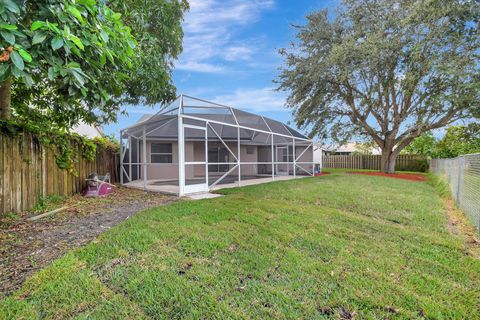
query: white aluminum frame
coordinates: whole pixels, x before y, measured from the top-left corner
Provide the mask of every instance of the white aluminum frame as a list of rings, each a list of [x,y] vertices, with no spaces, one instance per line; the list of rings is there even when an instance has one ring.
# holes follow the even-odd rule
[[[179,107],[171,109],[169,113],[178,109],[177,115],[171,115],[172,118],[161,124],[157,127],[146,132],[146,125],[162,121],[156,120],[151,122],[147,120],[120,131],[120,180],[121,184],[125,184],[124,177],[132,183],[132,165],[137,166],[137,178],[140,178],[140,171],[142,171],[143,188],[147,191],[147,166],[158,165],[171,165],[173,164],[149,163],[147,157],[147,135],[173,121],[177,118],[178,126],[177,142],[178,146],[178,164],[173,165],[178,165],[178,196],[195,192],[210,191],[227,176],[238,167],[238,178],[237,185],[241,186],[241,165],[271,165],[271,177],[273,182],[278,174],[277,165],[282,164],[287,164],[287,172],[290,172],[290,165],[293,166],[293,178],[297,177],[299,169],[309,175],[314,175],[315,165],[313,158],[313,143],[310,139],[274,132],[270,127],[264,117],[260,115],[269,131],[258,129],[251,127],[240,125],[232,107],[215,103],[181,94],[179,98]],[[266,147],[270,138],[271,161],[259,162],[241,162],[241,128],[255,133],[262,133],[267,134]],[[197,162],[185,162],[185,127],[205,131],[205,161]],[[184,97],[190,99],[210,104],[207,106],[184,106],[195,108],[215,108],[228,109],[233,117],[235,123],[231,123],[208,119],[189,114],[183,114],[184,102]],[[209,128],[234,158],[234,162],[208,163],[208,132]],[[185,186],[185,165],[205,164],[205,184]],[[217,124],[237,128],[237,155],[233,152],[222,137],[211,124]],[[213,183],[209,185],[208,164],[220,164],[233,166]],[[293,145],[293,161],[278,161],[277,149],[287,147],[287,160],[290,160],[289,149]],[[137,147],[136,151],[137,161],[132,163],[132,137],[136,139]],[[127,130],[140,127],[142,125],[142,136],[138,137],[128,133]],[[300,159],[308,150],[312,150],[312,161],[301,162]],[[297,153],[298,141],[309,142],[298,156]],[[185,124],[185,119],[195,120],[205,124],[204,126]],[[292,141],[276,144],[274,140],[275,135]],[[312,172],[307,171],[302,165],[312,165]],[[141,160],[139,154],[140,140],[142,141],[142,153]],[[128,149],[129,161],[125,162],[125,157]],[[160,115],[164,112],[159,111],[150,118]],[[124,145],[125,135],[127,140],[128,148]],[[291,132],[283,123],[286,131]],[[227,141],[234,141],[232,138]]]

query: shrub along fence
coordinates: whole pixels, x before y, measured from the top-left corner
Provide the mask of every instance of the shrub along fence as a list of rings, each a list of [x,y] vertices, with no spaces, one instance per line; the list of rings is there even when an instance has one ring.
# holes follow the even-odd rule
[[[36,205],[41,198],[50,195],[70,195],[82,191],[86,185],[85,179],[92,171],[101,174],[110,173],[112,182],[118,182],[119,159],[116,152],[98,147],[95,160],[89,161],[81,156],[75,161],[73,171],[62,170],[56,165],[55,152],[50,148],[42,146],[32,134],[24,134],[16,137],[0,134],[0,213],[19,212],[30,209]],[[79,146],[72,142],[73,149],[78,152]]]
[[[439,176],[448,184],[451,194],[455,201],[458,208],[462,210],[466,215],[471,223],[472,223],[480,230],[480,153],[460,156],[452,159],[432,159],[430,162],[430,171]]]
[[[322,168],[362,169],[377,170],[381,170],[381,155],[325,155],[322,159]],[[410,171],[425,172],[428,168],[428,162],[425,157],[414,155],[398,155],[396,162],[395,170],[402,171]]]

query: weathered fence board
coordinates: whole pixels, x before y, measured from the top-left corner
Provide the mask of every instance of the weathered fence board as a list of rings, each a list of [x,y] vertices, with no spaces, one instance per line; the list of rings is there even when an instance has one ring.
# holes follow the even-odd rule
[[[322,159],[322,166],[325,168],[354,169],[358,169],[381,170],[381,155],[325,155]],[[401,171],[414,171],[425,172],[428,167],[427,159],[421,156],[411,155],[401,155],[397,157],[396,166],[396,170]]]
[[[109,150],[97,149],[96,159],[92,162],[80,156],[74,166],[77,176],[56,166],[54,149],[42,146],[32,135],[27,134],[17,137],[12,137],[0,134],[0,213],[25,211],[35,206],[41,198],[50,195],[70,195],[82,191],[85,186],[85,179],[89,173],[94,172],[101,174],[110,173],[112,182],[118,182],[118,169],[119,163],[117,154]],[[79,148],[75,144],[73,148]]]

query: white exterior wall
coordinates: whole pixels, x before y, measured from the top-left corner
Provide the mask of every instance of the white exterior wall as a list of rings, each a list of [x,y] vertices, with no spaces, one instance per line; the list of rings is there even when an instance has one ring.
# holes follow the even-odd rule
[[[147,165],[147,180],[173,180],[178,179],[178,141],[151,140],[147,142],[147,162],[150,163],[151,159],[151,143],[159,142],[172,144],[172,164],[153,164]],[[259,153],[258,146],[241,145],[240,152],[240,162],[254,162],[265,161],[270,162],[271,155],[270,150],[266,149]],[[185,146],[185,151],[186,161],[205,161],[205,147],[203,142],[186,141]],[[185,169],[185,175],[186,179],[205,176],[205,165],[187,165]],[[258,175],[258,166],[251,164],[245,164],[241,166],[241,175]],[[310,149],[305,152],[296,162],[311,162],[314,156],[314,152]],[[237,143],[228,142],[227,145],[235,154],[237,150]],[[302,146],[296,146],[296,156],[298,157],[306,148]],[[253,147],[253,154],[247,154],[247,147]],[[231,154],[228,162],[236,162]],[[211,173],[211,175],[220,175],[224,173]],[[140,142],[140,158],[142,157],[141,144]],[[262,159],[266,157],[270,159]]]
[[[147,163],[151,163],[151,143],[161,142],[164,143],[172,143],[172,164],[157,164],[147,165],[147,180],[174,179],[178,179],[178,145],[177,141],[159,141],[152,140],[147,142],[147,148],[146,152],[147,156]],[[185,147],[186,151],[188,148],[188,142]],[[140,149],[140,158],[142,158],[142,153]],[[193,146],[191,146],[192,152],[193,155]]]
[[[178,145],[177,141],[152,140],[147,142],[147,162],[151,163],[151,144],[157,142],[168,143],[172,143],[172,164],[153,164],[147,165],[147,176],[148,180],[174,179],[178,179]],[[205,148],[203,142],[197,142],[187,141],[185,144],[185,151],[186,161],[205,161]],[[205,175],[205,165],[187,165],[185,169],[186,178],[201,177]],[[247,145],[241,145],[240,152],[240,156],[241,162],[258,162],[258,152],[257,146],[253,146],[254,154],[247,154]],[[241,169],[243,174],[248,175],[257,175],[257,168],[253,165],[243,165]],[[227,143],[228,147],[236,154],[237,148],[236,143]],[[229,162],[237,162],[232,155],[230,155]],[[140,149],[140,158],[142,157],[142,153]]]
[[[72,132],[76,133],[87,138],[93,139],[94,138],[98,137],[102,137],[102,134],[99,129],[94,126],[86,124],[87,123],[81,122],[72,128]]]
[[[318,146],[314,146],[313,156],[313,160],[316,164],[320,164],[322,161],[323,152],[322,148]]]

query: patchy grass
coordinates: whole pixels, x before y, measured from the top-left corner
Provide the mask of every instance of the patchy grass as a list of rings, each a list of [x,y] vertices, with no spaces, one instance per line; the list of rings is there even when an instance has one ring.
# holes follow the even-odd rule
[[[50,196],[40,197],[40,198],[38,202],[32,210],[36,213],[41,213],[53,210],[59,207],[59,205],[65,198],[64,196],[56,195],[48,195]]]
[[[184,201],[142,212],[105,233],[92,243],[68,254],[29,279],[19,291],[0,302],[3,318],[130,318],[154,318],[167,319],[190,318],[355,318],[437,318],[480,319],[480,261],[469,255],[462,237],[450,234],[441,198],[433,185],[388,178],[334,173],[326,176],[222,190],[226,197],[197,201]]]
[[[453,234],[463,238],[469,250],[469,254],[480,260],[480,241],[478,237],[478,229],[469,222],[464,212],[463,212],[456,207],[455,202],[452,198],[449,185],[441,178],[434,174],[429,174],[429,182],[439,193],[443,199],[444,207],[446,211],[448,219],[448,229]]]
[[[17,221],[20,219],[19,215],[15,213],[11,212],[8,213],[0,214],[0,231],[4,229],[7,229]],[[1,236],[0,238],[1,240]]]

